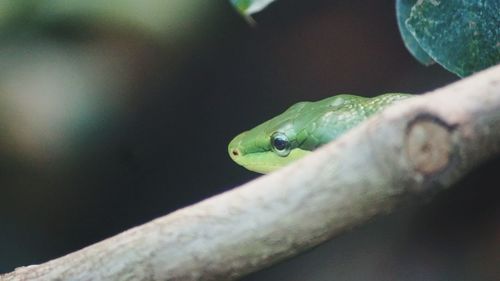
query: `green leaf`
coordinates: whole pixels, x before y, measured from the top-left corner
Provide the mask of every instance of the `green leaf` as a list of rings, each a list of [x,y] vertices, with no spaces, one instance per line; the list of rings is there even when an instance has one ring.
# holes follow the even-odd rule
[[[410,15],[405,23],[407,28],[424,51],[434,60],[450,71],[460,76],[466,76],[499,63],[500,59],[500,0],[418,0],[411,9]]]
[[[246,17],[248,17],[255,13],[259,12],[265,8],[270,4],[277,0],[229,0],[232,4],[240,13]]]
[[[434,60],[421,48],[419,44],[407,28],[406,23],[406,19],[408,19],[410,15],[411,9],[418,0],[397,0],[396,5],[396,13],[398,24],[399,29],[404,43],[406,47],[413,56],[421,63],[425,65],[430,65],[434,63]]]

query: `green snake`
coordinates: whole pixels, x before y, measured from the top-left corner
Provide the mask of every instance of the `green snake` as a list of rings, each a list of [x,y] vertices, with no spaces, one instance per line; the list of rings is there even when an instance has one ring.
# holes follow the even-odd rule
[[[281,114],[255,127],[236,136],[228,145],[228,151],[231,158],[238,164],[252,171],[263,173],[271,172],[305,156],[315,149],[337,138],[347,131],[388,106],[398,101],[411,97],[413,95],[398,93],[390,93],[371,98],[367,98],[353,95],[342,94],[314,102],[300,102],[292,106]]]

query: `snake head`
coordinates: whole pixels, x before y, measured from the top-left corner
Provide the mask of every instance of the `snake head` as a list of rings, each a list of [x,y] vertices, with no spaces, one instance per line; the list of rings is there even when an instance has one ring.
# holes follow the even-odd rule
[[[318,147],[336,139],[341,135],[374,114],[397,101],[411,97],[413,95],[397,93],[390,93],[371,98],[367,98],[344,94],[331,97],[315,102],[301,102],[294,105],[278,116],[252,129],[238,135],[229,144],[228,151],[231,158],[238,164],[252,171],[263,173],[268,173],[306,155]]]
[[[232,160],[249,170],[260,173],[268,173],[286,165],[291,162],[304,156],[311,152],[300,148],[300,144],[304,142],[305,136],[298,128],[302,128],[295,122],[298,113],[306,101],[293,106],[280,115],[236,136],[228,145],[228,152]]]
[[[282,140],[275,141],[281,150],[272,147],[272,138],[269,134],[264,134],[258,139],[250,139],[249,135],[253,133],[250,131],[246,131],[234,138],[230,143],[228,147],[228,152],[233,161],[249,170],[260,173],[268,173],[278,169],[297,159],[301,158],[309,153],[308,151],[297,148],[287,147],[288,145]]]

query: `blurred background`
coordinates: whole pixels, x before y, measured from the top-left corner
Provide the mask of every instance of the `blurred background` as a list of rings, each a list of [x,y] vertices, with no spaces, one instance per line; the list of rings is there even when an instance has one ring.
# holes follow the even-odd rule
[[[259,176],[232,163],[226,152],[227,144],[233,136],[279,113],[295,102],[320,99],[339,93],[352,93],[369,96],[392,91],[420,93],[445,85],[459,79],[438,66],[425,67],[417,63],[405,49],[397,29],[393,0],[377,1],[290,0],[278,1],[256,16],[257,26],[252,28],[231,7],[228,0],[209,1],[199,0],[98,1],[58,0],[4,0],[0,5],[0,272],[10,272],[16,267],[44,262],[79,249],[182,207],[227,190]],[[253,280],[500,280],[500,220],[498,172],[500,159],[494,159],[467,177],[457,186],[425,204],[407,207],[396,214],[378,218],[301,256],[245,278]]]

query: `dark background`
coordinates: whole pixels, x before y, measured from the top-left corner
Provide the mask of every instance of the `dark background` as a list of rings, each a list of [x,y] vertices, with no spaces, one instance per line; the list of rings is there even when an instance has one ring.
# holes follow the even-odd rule
[[[256,16],[258,27],[252,28],[224,1],[185,0],[120,2],[121,1],[3,1],[0,8],[0,272],[8,272],[19,266],[44,262],[79,249],[182,207],[226,190],[259,176],[232,163],[225,148],[233,136],[279,113],[297,101],[321,99],[339,93],[352,93],[368,96],[389,92],[423,93],[459,79],[438,66],[425,67],[417,63],[405,49],[397,30],[393,1],[280,0]],[[468,176],[457,186],[425,204],[406,207],[396,214],[378,218],[299,257],[250,276],[246,280],[500,280],[500,220],[498,172],[500,159],[494,159]]]

